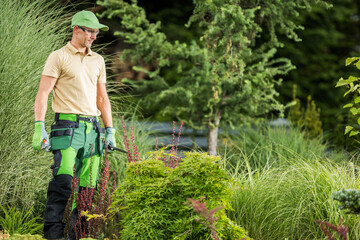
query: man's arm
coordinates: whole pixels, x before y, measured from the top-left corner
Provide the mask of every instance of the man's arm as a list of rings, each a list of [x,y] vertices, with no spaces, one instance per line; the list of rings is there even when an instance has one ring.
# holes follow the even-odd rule
[[[35,101],[34,107],[35,121],[45,121],[45,115],[46,115],[48,99],[49,95],[53,88],[57,80],[57,78],[52,77],[44,75],[42,75],[40,80],[40,84]]]
[[[97,107],[101,112],[102,121],[103,121],[105,127],[113,127],[112,116],[111,106],[110,102],[106,89],[105,83],[98,83],[97,86]]]

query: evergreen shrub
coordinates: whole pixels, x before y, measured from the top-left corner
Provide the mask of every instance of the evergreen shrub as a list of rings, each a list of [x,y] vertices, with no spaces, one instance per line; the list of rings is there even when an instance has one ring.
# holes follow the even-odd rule
[[[225,170],[221,169],[217,163],[221,159],[206,154],[192,152],[187,154],[178,167],[173,168],[167,167],[160,161],[156,155],[144,161],[129,163],[125,178],[122,183],[115,191],[113,196],[112,213],[120,215],[122,219],[120,223],[120,230],[121,239],[209,239],[211,234],[210,227],[202,224],[204,220],[194,212],[193,208],[186,204],[190,198],[206,202],[207,209],[213,209],[219,206],[222,208],[213,215],[217,220],[214,224],[217,235],[221,239],[243,239],[245,235],[245,230],[234,223],[226,216],[226,212],[231,210],[230,200],[231,196],[229,189],[230,179]]]
[[[297,86],[293,84],[293,101],[295,104],[290,108],[289,117],[290,120],[293,125],[300,128],[305,132],[305,136],[313,139],[321,136],[323,132],[322,127],[322,123],[320,119],[320,108],[317,108],[314,100],[311,100],[310,94],[307,98],[307,103],[305,111],[301,106],[301,101],[297,98],[296,93]]]

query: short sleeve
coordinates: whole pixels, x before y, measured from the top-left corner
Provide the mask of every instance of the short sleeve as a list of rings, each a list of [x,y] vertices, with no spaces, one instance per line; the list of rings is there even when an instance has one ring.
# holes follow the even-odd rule
[[[105,63],[103,57],[101,57],[100,62],[100,70],[98,79],[97,83],[106,83],[106,72]]]
[[[48,57],[45,64],[42,75],[51,76],[49,77],[59,78],[59,77],[61,73],[61,69],[59,56],[57,52],[58,51],[53,51]]]

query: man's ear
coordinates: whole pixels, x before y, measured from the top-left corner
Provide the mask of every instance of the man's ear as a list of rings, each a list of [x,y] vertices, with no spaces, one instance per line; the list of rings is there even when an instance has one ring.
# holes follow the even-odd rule
[[[73,32],[75,32],[79,30],[80,29],[76,24],[73,28]]]

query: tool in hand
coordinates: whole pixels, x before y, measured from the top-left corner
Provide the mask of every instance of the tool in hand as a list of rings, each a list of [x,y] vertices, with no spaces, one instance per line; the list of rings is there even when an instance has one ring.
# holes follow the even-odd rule
[[[109,144],[108,146],[108,150],[112,150],[111,151],[115,150],[120,152],[125,153],[127,154],[128,152],[119,148],[110,146]]]
[[[41,150],[43,150],[47,152],[49,152],[51,147],[46,139],[43,139],[42,143],[41,144]]]

